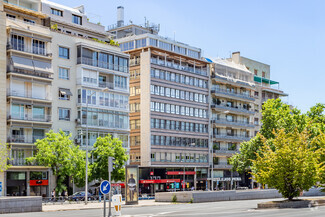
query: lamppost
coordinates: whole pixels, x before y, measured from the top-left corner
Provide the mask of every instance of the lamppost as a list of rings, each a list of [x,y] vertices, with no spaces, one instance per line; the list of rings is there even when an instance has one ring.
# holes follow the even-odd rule
[[[87,206],[88,202],[88,136],[89,138],[88,131],[88,96],[86,96],[86,163],[85,186],[85,203]],[[96,91],[94,91],[89,97],[91,101],[91,99],[94,94],[96,94]],[[108,90],[108,88],[107,87],[102,89],[103,92],[107,92]]]

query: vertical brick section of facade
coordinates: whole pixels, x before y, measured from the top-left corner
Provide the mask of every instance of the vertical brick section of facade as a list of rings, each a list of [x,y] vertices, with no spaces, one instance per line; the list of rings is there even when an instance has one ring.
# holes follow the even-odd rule
[[[141,105],[140,103],[141,109],[140,107],[141,128],[140,126],[141,134],[141,165],[144,166],[150,166],[151,164],[151,160],[150,156],[151,152],[150,129],[150,58],[151,54],[150,50],[146,52],[142,52],[140,58],[140,67],[141,65],[140,74],[140,84],[141,94],[140,99]]]
[[[0,111],[0,126],[2,126],[0,132],[0,144],[3,146],[7,145],[6,144],[6,108],[6,56],[6,16],[3,7],[3,3],[1,0],[0,5],[0,38],[3,40],[0,40],[0,106],[1,104]],[[0,182],[2,182],[2,186],[3,190],[2,189],[1,195],[4,195],[4,182],[5,178],[4,176],[4,172],[0,172]]]

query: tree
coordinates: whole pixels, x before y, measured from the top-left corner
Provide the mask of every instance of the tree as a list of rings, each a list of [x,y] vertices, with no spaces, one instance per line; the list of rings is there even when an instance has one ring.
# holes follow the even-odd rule
[[[273,133],[275,139],[268,140],[261,135],[261,139],[263,144],[260,152],[256,153],[256,160],[252,160],[252,174],[257,182],[268,185],[276,189],[286,198],[290,200],[298,196],[302,190],[308,190],[320,180],[320,177],[324,170],[323,162],[320,162],[320,158],[324,151],[324,134],[319,135],[310,141],[308,137],[307,129],[300,133],[298,129],[293,132],[286,133],[285,129],[281,129],[277,133]]]
[[[79,149],[79,146],[75,146],[70,139],[71,135],[67,135],[62,131],[55,133],[51,130],[46,135],[46,137],[40,140],[37,140],[35,144],[37,149],[37,153],[34,156],[27,159],[30,162],[34,162],[40,165],[45,166],[51,168],[52,172],[56,177],[56,192],[62,192],[68,188],[65,186],[64,181],[67,176],[71,176],[75,179],[80,179],[84,176],[83,172],[85,157],[86,157],[85,152]]]
[[[0,172],[2,172],[6,170],[12,166],[7,162],[10,160],[9,156],[10,150],[9,146],[6,144],[7,145],[2,145],[0,142],[0,157],[1,155],[0,162]]]
[[[324,112],[325,106],[322,104],[317,104],[313,107],[305,114],[299,110],[295,108],[291,109],[290,106],[284,103],[279,99],[270,99],[263,104],[262,109],[262,124],[260,132],[253,138],[249,141],[242,143],[240,147],[240,152],[233,156],[230,161],[233,166],[233,169],[241,173],[249,169],[252,164],[252,160],[256,160],[256,154],[260,153],[260,148],[262,145],[260,138],[262,135],[265,139],[269,140],[273,139],[276,135],[272,132],[279,132],[279,130],[283,130],[287,133],[293,132],[297,130],[299,132],[308,131],[308,137],[307,139],[311,140],[322,132],[325,132],[325,119]]]
[[[124,166],[129,157],[126,154],[126,150],[122,146],[122,141],[117,138],[112,138],[111,135],[108,135],[104,137],[98,137],[94,145],[94,149],[92,153],[95,160],[91,166],[92,175],[92,179],[108,179],[108,157],[114,157],[115,159],[114,164],[115,162],[115,167],[111,175],[112,180],[124,180],[125,176],[125,170]]]

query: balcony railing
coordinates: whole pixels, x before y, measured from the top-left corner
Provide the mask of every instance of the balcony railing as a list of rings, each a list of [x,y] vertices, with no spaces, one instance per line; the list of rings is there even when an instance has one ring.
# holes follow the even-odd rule
[[[34,96],[36,95],[29,92],[22,91],[10,89],[7,89],[7,96],[13,96],[26,98],[42,100],[46,100],[50,101],[51,99],[50,95],[48,94],[45,95],[47,96]]]
[[[249,93],[242,93],[232,92],[225,89],[217,88],[213,88],[212,90],[211,88],[211,93],[215,93],[215,94],[217,93],[229,96],[238,97],[244,99],[251,100],[249,101],[254,101],[255,99],[254,97],[249,95]]]
[[[26,5],[18,4],[16,4],[10,1],[6,0],[4,0],[5,3],[20,7],[26,9],[31,10],[37,12],[37,10],[31,7],[27,7]],[[37,4],[36,2],[35,4]]]
[[[214,123],[229,125],[241,126],[246,127],[254,127],[254,124],[252,122],[244,121],[235,120],[231,120],[216,118],[217,119],[212,119],[211,122]]]
[[[233,140],[246,141],[250,140],[251,137],[245,135],[231,134],[213,134],[213,137],[218,139]]]
[[[13,68],[13,70],[8,70],[8,73],[13,72],[11,73],[16,73],[25,75],[34,76],[42,78],[53,79],[52,76],[53,75],[48,73],[44,73],[33,71],[31,71],[23,69]]]
[[[226,105],[224,105],[212,103],[211,108],[219,109],[228,110],[236,112],[240,112],[250,114],[254,114],[255,112],[251,110],[247,109],[243,107],[236,106],[235,108],[233,105],[233,107]]]
[[[35,143],[38,139],[42,139],[46,136],[33,136],[17,135],[11,135],[7,138],[7,142],[10,143]]]
[[[18,114],[12,114],[8,116],[8,119],[11,120],[20,120],[27,121],[44,122],[51,122],[51,116],[49,115],[34,115],[24,114],[26,115]]]
[[[99,82],[98,86],[102,88],[116,89],[114,87],[114,83],[110,82]]]
[[[159,60],[155,58],[151,58],[151,63],[175,69],[180,70],[197,74],[202,75],[207,75],[207,69],[205,68],[202,69],[200,68],[188,66],[185,66],[171,62],[167,61]]]
[[[238,80],[239,79],[235,80],[227,79],[227,77],[220,76],[215,74],[213,74],[212,73],[211,78],[219,79],[231,82],[242,85],[251,87],[254,86],[256,85],[253,82]]]
[[[118,71],[128,73],[128,66],[120,66],[116,64],[113,64],[106,62],[85,57],[78,57],[77,60],[77,64],[83,64],[97,67],[106,69]]]
[[[224,154],[227,155],[232,155],[240,152],[238,151],[240,150],[235,150],[221,149],[216,149],[218,150],[214,150],[214,153],[218,155]]]
[[[232,167],[232,165],[225,163],[216,163],[218,164],[214,163],[214,168],[217,169],[231,169]]]
[[[46,48],[42,48],[34,46],[28,46],[25,44],[19,44],[8,43],[7,45],[7,49],[9,50],[11,49],[19,51],[26,52],[32,54],[34,54],[44,56],[48,56],[48,57],[52,56],[52,54],[48,52]]]
[[[26,162],[26,158],[15,158],[17,159],[8,160],[7,163],[13,166],[38,166],[38,164],[34,162],[32,163],[28,163]]]

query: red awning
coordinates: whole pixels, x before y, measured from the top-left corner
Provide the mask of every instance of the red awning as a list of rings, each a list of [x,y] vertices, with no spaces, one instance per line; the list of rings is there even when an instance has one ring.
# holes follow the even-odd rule
[[[167,170],[166,175],[184,175],[184,171],[168,171]],[[194,171],[185,171],[185,175],[194,175],[197,173]]]
[[[139,183],[142,184],[147,184],[162,183],[171,183],[178,182],[179,184],[180,180],[181,179],[159,179],[157,180],[139,180]]]

